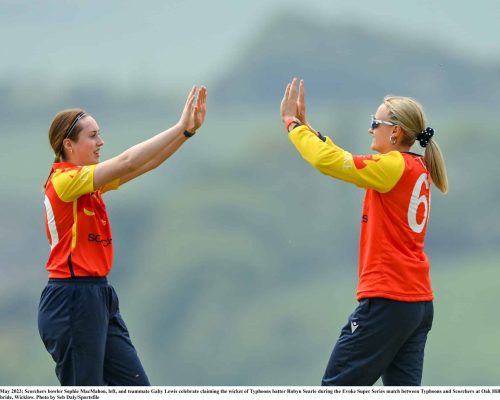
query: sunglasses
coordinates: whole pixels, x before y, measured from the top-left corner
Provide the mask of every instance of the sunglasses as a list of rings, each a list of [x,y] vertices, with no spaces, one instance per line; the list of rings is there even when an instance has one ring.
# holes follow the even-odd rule
[[[398,124],[393,122],[377,119],[373,116],[375,115],[371,115],[371,121],[370,123],[371,129],[376,129],[380,124],[391,126],[395,126]]]

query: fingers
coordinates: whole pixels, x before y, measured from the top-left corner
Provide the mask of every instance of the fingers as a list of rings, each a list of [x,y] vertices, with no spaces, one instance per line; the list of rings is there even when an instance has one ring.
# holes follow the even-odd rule
[[[300,80],[299,87],[298,95],[298,99],[301,104],[305,104],[305,92],[304,81],[302,80]]]
[[[197,94],[196,91],[197,87],[194,84],[188,95],[185,106],[185,109],[192,111],[194,107],[197,111],[200,109],[205,109],[207,90],[205,86],[201,86]],[[195,98],[196,100],[196,107],[195,104]]]
[[[298,97],[297,88],[297,78],[293,78],[291,82],[287,84],[283,98],[280,107],[280,112],[282,120],[284,120],[288,117],[297,115],[297,95]]]
[[[205,108],[206,102],[207,90],[205,86],[201,86],[201,88],[199,89],[197,101],[197,107],[200,109]]]
[[[293,99],[292,100],[297,98],[297,78],[293,78],[291,82],[287,84],[284,95],[283,100],[284,101],[291,99]]]
[[[194,129],[195,130],[202,125],[206,112],[206,101],[207,91],[205,86],[201,86],[197,94],[197,86],[193,85],[187,97],[186,101],[179,123],[185,130]]]
[[[191,90],[188,95],[185,106],[185,108],[191,108],[192,105],[195,97],[196,88],[196,84],[195,86],[194,84]]]
[[[289,97],[290,88],[291,84],[289,84],[291,83],[287,84],[284,95],[283,100],[284,101],[288,99]]]
[[[206,96],[207,92],[206,87],[202,86],[199,91],[198,93],[198,97],[196,106],[194,108],[195,126],[197,130],[203,123],[206,113]]]
[[[189,126],[192,131],[196,131],[203,123],[205,118],[206,112],[206,106],[207,90],[205,86],[201,86],[199,90],[198,90],[196,102],[193,101],[190,108],[190,119]],[[194,91],[193,98],[197,95]]]
[[[296,99],[297,95],[297,78],[293,78],[292,82],[290,84],[289,94],[288,98],[291,99]]]

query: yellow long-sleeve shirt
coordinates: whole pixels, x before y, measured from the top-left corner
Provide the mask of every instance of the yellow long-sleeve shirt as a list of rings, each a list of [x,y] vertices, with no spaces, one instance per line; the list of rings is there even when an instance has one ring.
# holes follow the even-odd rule
[[[420,155],[393,151],[383,154],[355,156],[336,145],[330,138],[319,137],[307,127],[302,125],[295,128],[288,134],[290,139],[304,159],[324,174],[356,185],[366,190],[363,209],[360,243],[359,273],[357,299],[379,297],[402,301],[423,301],[432,300],[433,296],[429,273],[429,261],[424,252],[424,241],[430,207],[430,176]]]

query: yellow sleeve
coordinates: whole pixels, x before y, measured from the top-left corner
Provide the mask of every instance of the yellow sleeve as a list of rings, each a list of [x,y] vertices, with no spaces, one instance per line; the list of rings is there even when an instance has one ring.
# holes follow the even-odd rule
[[[94,191],[93,184],[93,176],[95,168],[94,164],[89,166],[84,166],[74,169],[60,170],[56,170],[52,176],[51,180],[57,194],[62,201],[69,202],[83,195]]]
[[[85,194],[94,192],[93,181],[94,172],[96,165],[90,165],[73,169],[61,170],[56,170],[51,179],[55,190],[57,194],[62,201],[69,202]],[[120,179],[118,178],[97,189],[104,193],[111,190],[119,189],[120,184]]]
[[[104,185],[100,188],[98,189],[102,192],[100,193],[104,193],[111,190],[116,190],[119,188],[120,184],[120,178],[118,178]]]
[[[322,173],[353,184],[366,189],[370,188],[383,193],[390,191],[396,184],[402,176],[405,167],[404,158],[400,152],[394,151],[384,154],[355,156],[339,147],[328,137],[323,141],[306,126],[302,125],[292,130],[289,134],[289,138],[303,158]]]

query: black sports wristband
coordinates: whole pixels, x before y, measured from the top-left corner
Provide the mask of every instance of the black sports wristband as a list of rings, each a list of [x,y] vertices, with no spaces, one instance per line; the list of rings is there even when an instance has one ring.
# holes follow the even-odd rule
[[[292,132],[291,131],[299,126],[301,126],[301,123],[299,122],[294,121],[292,122],[288,125],[288,129],[289,128],[291,127],[292,128],[288,130],[288,132]]]
[[[196,132],[194,132],[192,133],[186,130],[185,130],[183,134],[184,134],[185,137],[189,138],[193,136]]]

